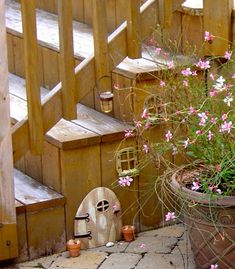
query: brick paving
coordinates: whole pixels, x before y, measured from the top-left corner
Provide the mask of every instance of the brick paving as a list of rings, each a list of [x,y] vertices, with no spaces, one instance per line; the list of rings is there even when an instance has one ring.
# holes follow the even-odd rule
[[[81,251],[80,257],[70,258],[67,252],[56,254],[31,261],[2,268],[21,269],[85,269],[195,269],[195,266],[190,248],[189,243],[185,235],[185,228],[181,225],[175,225],[140,233],[139,233],[135,240],[129,243],[120,241],[115,243],[114,247],[107,247],[105,246]]]

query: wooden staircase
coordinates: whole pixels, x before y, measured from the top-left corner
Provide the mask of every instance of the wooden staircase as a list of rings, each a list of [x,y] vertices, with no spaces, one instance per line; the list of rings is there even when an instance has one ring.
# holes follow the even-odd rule
[[[73,13],[73,48],[73,63],[71,75],[75,82],[74,89],[66,88],[66,78],[63,77],[62,70],[66,64],[66,58],[62,59],[63,53],[60,42],[60,15],[57,11],[57,0],[36,1],[37,29],[38,53],[39,53],[38,70],[40,74],[40,98],[39,102],[42,110],[41,120],[43,125],[43,141],[42,150],[39,155],[32,154],[30,150],[30,121],[28,114],[32,105],[27,99],[25,58],[25,54],[33,54],[33,51],[25,51],[22,29],[22,12],[20,3],[25,1],[6,0],[6,16],[9,74],[9,84],[14,164],[15,164],[15,192],[19,242],[20,260],[31,259],[65,249],[65,241],[73,236],[73,221],[77,208],[87,193],[97,186],[113,187],[118,175],[116,170],[115,153],[124,137],[124,130],[130,127],[133,113],[139,113],[143,107],[144,96],[134,93],[131,102],[132,106],[120,109],[120,100],[125,101],[131,87],[145,83],[151,86],[151,91],[160,93],[160,89],[151,75],[164,69],[167,64],[163,61],[150,58],[148,53],[153,47],[143,51],[141,59],[133,60],[125,58],[132,55],[131,49],[136,48],[131,42],[131,27],[132,13],[125,10],[125,16],[120,12],[126,5],[126,0],[106,0],[108,13],[107,40],[102,39],[97,25],[92,25],[91,16],[92,0],[72,1],[73,5],[82,7],[83,13],[74,8]],[[133,220],[140,231],[157,225],[161,217],[151,216],[146,220],[139,207],[136,203],[140,196],[134,190],[147,183],[143,175],[137,180],[131,192],[116,187],[115,191],[124,209],[129,209],[123,216],[123,222],[128,224]],[[101,113],[95,86],[101,72],[108,74],[115,83],[120,83],[123,88],[128,88],[126,92],[121,94],[114,90],[114,111],[108,115]],[[140,43],[151,34],[157,23],[163,21],[158,16],[156,11],[157,5],[155,0],[141,1],[142,6],[138,15],[140,23],[138,31]],[[75,98],[77,117],[71,120],[64,116],[63,108],[65,91],[71,93]],[[135,146],[135,140],[127,139],[123,142],[122,147]],[[143,209],[150,205],[150,212],[156,200],[151,198],[149,203],[143,202]],[[96,47],[98,39],[108,51],[104,52]],[[100,58],[103,52],[106,60],[105,69]],[[175,5],[184,1],[173,1]],[[153,56],[155,51],[150,51]]]

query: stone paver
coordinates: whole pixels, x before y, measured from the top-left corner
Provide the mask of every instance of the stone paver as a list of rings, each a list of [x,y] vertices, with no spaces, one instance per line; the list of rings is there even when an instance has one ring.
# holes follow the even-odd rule
[[[178,239],[174,237],[159,236],[155,237],[146,236],[146,237],[143,236],[138,238],[129,244],[130,245],[126,248],[125,252],[137,253],[141,254],[146,253],[171,253],[172,249],[177,245]]]
[[[49,268],[53,262],[57,259],[57,257],[61,256],[63,254],[56,254],[49,256],[45,257],[30,261],[23,263],[21,263],[19,268],[22,269],[32,268],[33,266],[33,268],[41,266],[41,268]]]
[[[155,254],[149,253],[151,254],[146,254],[143,259],[141,259],[137,266],[136,265],[135,269],[183,269],[185,268],[190,269],[195,269],[195,265],[191,263],[187,265],[187,261],[185,261],[183,256],[179,255],[171,254]]]
[[[124,252],[127,247],[130,244],[127,242],[121,241],[116,243],[115,243],[113,247],[109,247],[103,246],[95,248],[89,249],[89,251],[98,251],[110,253],[119,253]]]
[[[182,225],[171,225],[173,226],[168,226],[161,228],[150,231],[144,232],[138,234],[139,237],[146,236],[144,237],[148,236],[152,237],[157,236],[164,236],[175,237],[179,238],[180,237],[184,234],[185,230],[185,227]]]
[[[114,253],[109,256],[99,268],[100,269],[130,269],[135,268],[136,264],[141,260],[142,256],[138,254],[128,253]]]
[[[14,265],[11,267],[0,267],[0,269],[33,269],[37,268],[46,269],[195,269],[193,258],[189,241],[186,236],[184,225],[173,225],[150,231],[139,233],[133,242],[116,242],[113,247],[107,247],[105,246],[81,251],[81,256],[74,258],[69,258],[68,252],[65,252],[38,259],[32,261]]]

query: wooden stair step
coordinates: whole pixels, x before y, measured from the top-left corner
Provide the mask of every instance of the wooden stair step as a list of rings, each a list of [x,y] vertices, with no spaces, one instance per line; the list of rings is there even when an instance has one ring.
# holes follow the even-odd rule
[[[65,203],[65,197],[21,172],[18,170],[14,169],[15,204],[17,219],[17,226],[19,253],[18,262],[34,259],[42,256],[60,252],[65,250],[65,211],[64,207]]]
[[[40,9],[36,9],[37,23],[37,37],[40,44],[45,47],[55,50],[59,51],[59,39],[58,20],[58,16],[56,15]],[[92,28],[86,24],[81,23],[73,20],[73,29],[74,49],[74,53],[77,58],[81,60],[91,55],[94,51],[93,44],[93,37]],[[18,36],[22,36],[22,27],[21,6],[19,3],[13,0],[6,0],[6,14],[6,21],[7,31],[12,34]]]
[[[14,178],[15,194],[15,198],[19,204],[16,206],[22,210],[22,204],[27,212],[31,211],[36,211],[48,208],[57,206],[61,206],[65,204],[65,197],[46,186],[28,176],[24,174],[20,171],[14,168]]]
[[[10,112],[11,120],[12,124],[14,124],[19,121],[20,121],[27,116],[27,104],[26,99],[27,101],[26,90],[26,84],[25,79],[22,78],[11,73],[9,73],[9,83],[10,103]],[[50,90],[44,89],[46,88],[41,87],[41,101],[46,96],[49,91]]]
[[[120,140],[124,138],[124,131],[127,129],[131,128],[131,126],[123,122],[103,113],[97,111],[91,108],[85,106],[81,104],[77,104],[77,119],[73,120],[73,122],[87,129],[100,135],[102,143],[103,142],[108,142]]]

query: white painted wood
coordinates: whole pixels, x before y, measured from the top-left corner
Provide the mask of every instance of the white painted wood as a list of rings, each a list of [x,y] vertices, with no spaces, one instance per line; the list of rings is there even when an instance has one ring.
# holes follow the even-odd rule
[[[76,217],[83,216],[89,213],[89,221],[83,220],[75,220],[74,229],[75,234],[85,234],[89,231],[91,231],[92,238],[90,240],[86,238],[79,238],[82,244],[82,248],[90,248],[105,245],[109,242],[114,242],[120,240],[121,234],[121,228],[122,224],[121,217],[121,208],[120,203],[117,198],[113,191],[107,188],[103,187],[98,187],[91,191],[85,198],[77,210]],[[102,207],[102,201],[107,201],[106,207]]]

